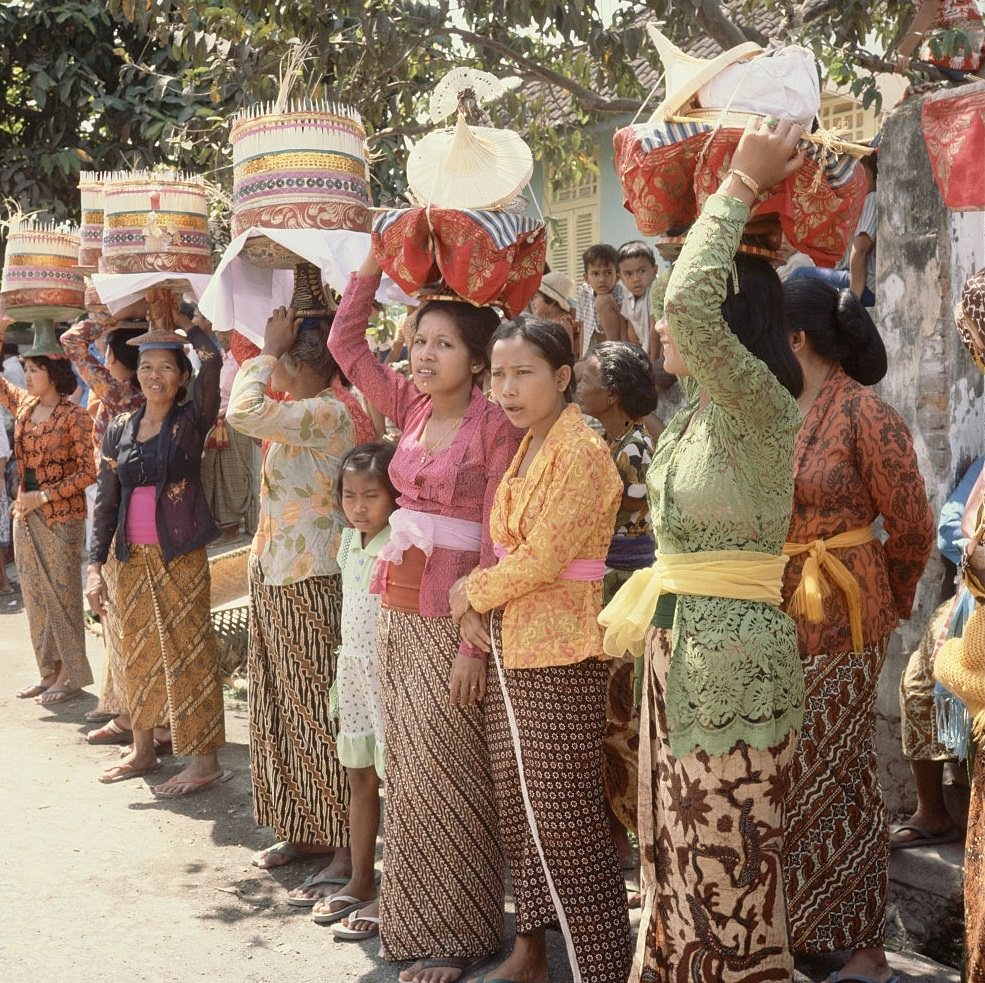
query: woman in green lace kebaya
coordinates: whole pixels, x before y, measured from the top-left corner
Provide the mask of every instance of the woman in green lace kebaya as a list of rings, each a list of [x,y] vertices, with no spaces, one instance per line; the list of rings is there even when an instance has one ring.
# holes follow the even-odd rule
[[[660,438],[646,479],[659,560],[651,570],[636,573],[602,615],[607,646],[645,646],[645,675],[640,740],[640,850],[644,869],[643,916],[631,982],[792,980],[793,962],[788,940],[781,865],[783,785],[803,715],[803,682],[794,623],[779,607],[784,545],[792,506],[794,445],[801,418],[794,398],[803,384],[799,365],[789,357],[780,281],[765,260],[736,253],[756,195],[798,170],[803,159],[796,149],[801,127],[772,119],[750,125],[737,147],[730,171],[691,229],[667,287],[665,324],[660,327],[666,369],[681,378],[688,400]]]

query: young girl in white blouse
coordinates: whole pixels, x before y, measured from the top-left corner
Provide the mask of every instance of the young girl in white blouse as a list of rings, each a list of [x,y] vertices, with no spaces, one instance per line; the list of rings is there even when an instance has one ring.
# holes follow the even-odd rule
[[[337,894],[326,897],[313,908],[313,921],[333,925],[333,934],[339,939],[362,940],[379,933],[378,902],[374,869],[376,841],[380,820],[379,783],[383,775],[383,725],[379,691],[377,629],[381,596],[368,592],[377,554],[390,538],[389,517],[396,508],[396,492],[387,473],[395,448],[387,442],[362,444],[349,451],[342,460],[337,491],[340,505],[350,526],[344,532],[338,556],[343,592],[340,647],[336,680],[339,722],[337,750],[340,763],[347,769],[350,791],[349,816],[353,875]]]

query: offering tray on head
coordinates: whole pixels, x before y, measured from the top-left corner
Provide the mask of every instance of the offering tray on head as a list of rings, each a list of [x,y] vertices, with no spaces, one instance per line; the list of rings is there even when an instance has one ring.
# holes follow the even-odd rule
[[[0,309],[16,319],[28,321],[41,320],[61,321],[75,318],[84,308],[84,277],[76,267],[79,244],[78,232],[26,218],[12,220],[6,245],[2,278],[0,282]]]

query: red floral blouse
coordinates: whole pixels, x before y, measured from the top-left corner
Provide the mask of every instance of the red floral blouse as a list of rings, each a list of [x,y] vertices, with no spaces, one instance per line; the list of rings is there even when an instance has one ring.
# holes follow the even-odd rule
[[[19,467],[21,492],[25,490],[25,471],[34,469],[38,488],[46,492],[50,500],[38,510],[48,526],[86,517],[85,488],[96,480],[96,471],[92,448],[92,422],[86,410],[63,396],[46,421],[39,423],[32,422],[31,415],[39,400],[0,376],[0,402],[15,416],[14,455]]]

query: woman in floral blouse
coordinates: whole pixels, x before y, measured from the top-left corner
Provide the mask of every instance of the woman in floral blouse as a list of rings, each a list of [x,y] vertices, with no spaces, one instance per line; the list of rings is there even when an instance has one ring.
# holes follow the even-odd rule
[[[24,354],[26,389],[21,389],[0,376],[0,403],[15,416],[14,451],[20,470],[20,489],[13,508],[13,539],[27,616],[40,677],[40,681],[17,692],[18,698],[37,698],[41,704],[55,704],[74,698],[93,679],[85,648],[81,571],[86,511],[85,489],[95,478],[91,439],[91,422],[87,413],[68,398],[77,386],[68,358],[32,348]]]
[[[803,682],[793,621],[780,610],[783,554],[793,494],[793,451],[800,418],[795,399],[804,381],[787,339],[780,281],[763,259],[736,254],[757,193],[778,183],[801,167],[800,126],[764,119],[746,129],[721,188],[707,199],[675,265],[666,294],[666,325],[660,328],[666,369],[681,379],[688,401],[659,439],[647,480],[658,558],[654,568],[634,574],[602,614],[607,652],[646,649],[641,725],[639,838],[644,869],[643,916],[631,981],[714,983],[793,978],[782,881],[783,791],[803,713]]]
[[[228,425],[267,444],[262,467],[259,522],[250,557],[251,624],[249,649],[251,758],[256,823],[273,828],[279,842],[259,853],[254,863],[267,869],[307,855],[334,853],[328,866],[290,893],[289,903],[308,908],[346,883],[350,871],[347,780],[336,751],[337,724],[330,710],[330,692],[335,678],[342,598],[341,579],[337,557],[345,520],[337,506],[335,492],[341,459],[355,445],[356,423],[350,410],[335,394],[333,384],[341,373],[326,347],[329,318],[295,320],[293,311],[279,307],[267,322],[261,354],[244,362],[233,384],[226,413]],[[268,385],[292,398],[280,402],[267,395]]]

